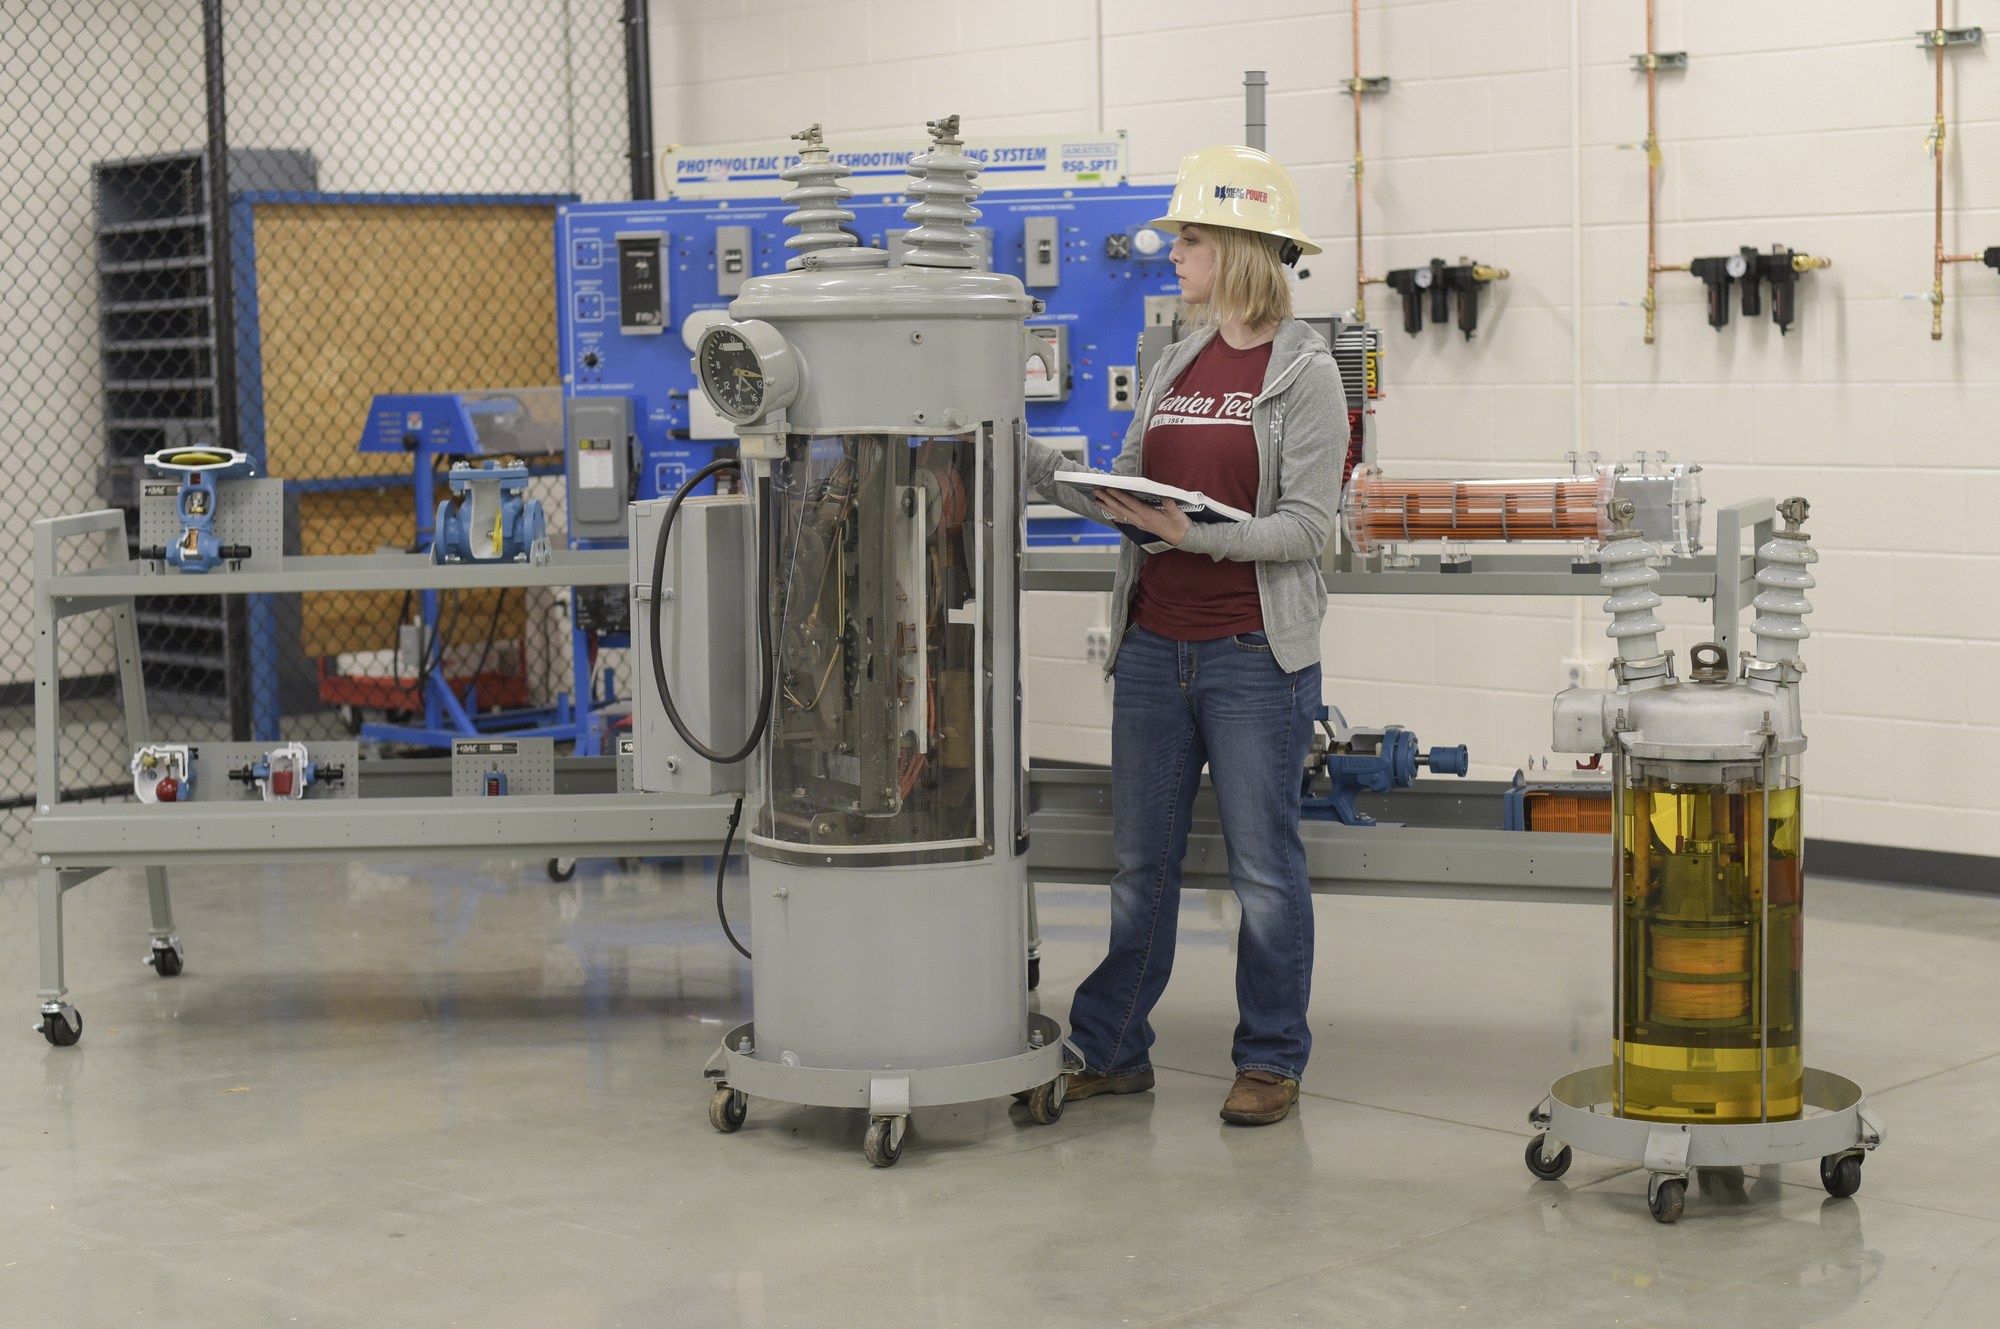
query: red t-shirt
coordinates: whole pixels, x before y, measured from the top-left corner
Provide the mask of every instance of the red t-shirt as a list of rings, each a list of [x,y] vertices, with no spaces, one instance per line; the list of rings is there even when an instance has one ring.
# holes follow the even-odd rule
[[[1250,404],[1262,389],[1272,350],[1270,341],[1243,351],[1232,348],[1217,334],[1162,397],[1150,419],[1142,443],[1142,472],[1147,478],[1191,490],[1246,511],[1255,511],[1260,469]],[[1171,641],[1205,641],[1264,629],[1254,561],[1214,560],[1207,555],[1172,549],[1146,557],[1132,607],[1131,621]]]

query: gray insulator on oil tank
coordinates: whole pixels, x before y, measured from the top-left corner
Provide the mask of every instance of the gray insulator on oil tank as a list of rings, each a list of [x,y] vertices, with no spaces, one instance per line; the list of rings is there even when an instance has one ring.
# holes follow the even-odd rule
[[[969,269],[978,266],[978,240],[969,227],[982,214],[970,204],[983,190],[973,179],[983,164],[962,154],[963,143],[958,137],[959,117],[955,115],[927,124],[933,138],[932,151],[911,158],[906,191],[912,203],[903,216],[912,228],[905,236],[904,266]]]
[[[857,237],[841,228],[855,220],[855,214],[842,206],[853,193],[838,181],[850,173],[848,168],[832,162],[822,139],[820,125],[815,124],[791,137],[802,141],[801,162],[780,172],[781,177],[795,185],[781,200],[795,209],[783,219],[785,224],[800,229],[784,243],[797,254],[786,262],[788,270],[804,266],[809,256],[824,250],[858,245]]]
[[[1614,528],[1610,539],[1600,552],[1601,586],[1610,593],[1603,607],[1614,616],[1605,634],[1618,642],[1619,660],[1648,665],[1661,658],[1658,636],[1666,627],[1654,612],[1663,600],[1651,589],[1660,574],[1651,566],[1652,546],[1631,527],[1636,508],[1629,499],[1615,499],[1610,505]]]
[[[1787,526],[1758,549],[1755,578],[1761,590],[1752,603],[1757,613],[1751,628],[1757,642],[1756,656],[1759,662],[1798,661],[1798,643],[1811,635],[1802,618],[1813,609],[1804,592],[1817,584],[1808,569],[1819,557],[1801,528],[1810,508],[1805,499],[1793,497],[1778,506]]]

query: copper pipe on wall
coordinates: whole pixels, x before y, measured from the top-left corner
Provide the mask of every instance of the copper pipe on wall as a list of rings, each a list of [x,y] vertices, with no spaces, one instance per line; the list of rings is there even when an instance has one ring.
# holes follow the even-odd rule
[[[1645,316],[1644,343],[1650,345],[1655,342],[1656,278],[1661,269],[1657,261],[1657,181],[1660,158],[1657,137],[1657,80],[1655,38],[1655,0],[1645,0],[1646,41],[1644,62],[1647,87],[1647,134],[1643,146],[1647,161],[1647,287],[1643,305]]]
[[[1353,75],[1348,84],[1353,104],[1354,150],[1353,168],[1355,213],[1356,277],[1355,317],[1358,322],[1366,322],[1366,285],[1380,283],[1383,278],[1367,276],[1364,258],[1363,185],[1365,167],[1362,143],[1362,101],[1365,85],[1361,73],[1361,56],[1359,0],[1352,0],[1351,13]]]
[[[1947,131],[1944,110],[1944,69],[1947,38],[1945,27],[1944,0],[1936,0],[1934,27],[1929,36],[1935,56],[1935,112],[1930,147],[1934,162],[1934,276],[1931,300],[1933,307],[1931,340],[1943,340],[1942,315],[1945,297],[1942,278],[1946,263],[1983,262],[1983,254],[1947,255],[1944,243],[1944,180]]]

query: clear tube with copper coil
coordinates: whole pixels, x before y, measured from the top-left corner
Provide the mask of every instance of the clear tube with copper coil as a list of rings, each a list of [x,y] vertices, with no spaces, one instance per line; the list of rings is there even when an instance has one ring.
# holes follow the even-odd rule
[[[1609,534],[1604,508],[1613,495],[1615,470],[1539,479],[1391,479],[1373,465],[1357,467],[1349,480],[1342,508],[1342,528],[1352,548],[1366,555],[1390,546],[1432,542],[1599,542]]]

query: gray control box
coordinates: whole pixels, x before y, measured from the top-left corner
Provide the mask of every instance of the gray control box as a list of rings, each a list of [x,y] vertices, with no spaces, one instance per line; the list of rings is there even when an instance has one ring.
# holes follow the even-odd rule
[[[716,278],[718,296],[734,296],[739,294],[750,270],[751,227],[744,225],[723,225],[716,228],[715,236]]]
[[[718,766],[695,754],[670,721],[656,686],[651,660],[651,629],[655,613],[659,614],[663,665],[678,713],[697,738],[713,750],[733,751],[747,738],[751,693],[757,684],[751,585],[755,579],[755,513],[747,495],[689,499],[681,505],[668,546],[661,585],[649,581],[667,499],[633,504],[630,546],[634,594],[632,620],[636,701],[634,720],[639,790],[703,796],[745,790],[747,762]]]
[[[1024,217],[1024,285],[1029,288],[1053,288],[1059,286],[1062,256],[1059,221],[1055,216],[1042,215]]]
[[[468,739],[454,740],[452,748],[452,797],[553,796],[554,790],[554,739],[542,738]]]
[[[1045,370],[1038,358],[1029,357],[1026,361],[1025,398],[1031,401],[1067,401],[1071,393],[1071,374],[1069,354],[1069,325],[1065,323],[1027,324],[1026,332],[1049,346],[1053,359],[1053,368]]]
[[[566,420],[568,499],[568,534],[571,540],[623,540],[627,529],[626,507],[631,491],[631,462],[635,431],[632,400],[623,396],[579,396],[568,399]]]

